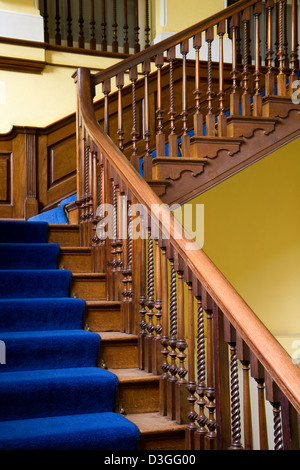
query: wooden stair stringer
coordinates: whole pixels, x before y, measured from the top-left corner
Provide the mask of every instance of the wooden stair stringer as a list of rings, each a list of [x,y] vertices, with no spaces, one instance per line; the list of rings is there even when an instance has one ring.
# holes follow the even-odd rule
[[[163,202],[170,205],[175,204],[183,204],[240,171],[264,157],[268,155],[283,145],[300,136],[300,106],[296,110],[294,105],[294,108],[290,109],[286,117],[282,118],[276,117],[276,122],[274,131],[267,133],[264,129],[259,127],[251,133],[250,137],[240,137],[242,140],[240,150],[231,156],[228,151],[220,149],[218,155],[214,158],[208,158],[202,173],[194,177],[189,172],[182,172],[180,179],[174,181],[169,179],[169,184],[161,198]]]

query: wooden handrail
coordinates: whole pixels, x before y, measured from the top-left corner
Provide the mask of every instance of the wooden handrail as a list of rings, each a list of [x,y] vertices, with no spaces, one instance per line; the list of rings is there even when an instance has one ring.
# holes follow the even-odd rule
[[[218,269],[201,249],[189,250],[190,238],[188,234],[174,216],[164,207],[160,207],[162,215],[160,219],[158,208],[161,204],[161,200],[128,161],[122,153],[99,125],[95,117],[92,101],[93,99],[91,77],[89,70],[80,67],[77,74],[78,106],[87,132],[94,145],[100,149],[117,173],[140,203],[161,222],[161,230],[165,235],[169,235],[169,227],[164,226],[164,220],[170,219],[171,245],[181,257],[194,275],[198,279],[250,349],[255,355],[267,372],[286,396],[297,412],[300,413],[300,369],[292,362],[291,358]],[[239,4],[240,9],[255,3],[255,1],[244,1]],[[220,17],[214,15],[214,22]],[[206,26],[211,23],[203,22]]]
[[[180,32],[176,33],[170,37],[136,54],[125,59],[121,62],[115,64],[108,68],[93,75],[93,80],[95,85],[102,83],[107,79],[109,79],[152,58],[162,51],[166,51],[171,48],[179,44],[183,41],[192,37],[198,33],[203,32],[223,21],[251,6],[258,2],[256,0],[241,0],[235,4],[228,7],[220,12],[213,15]]]

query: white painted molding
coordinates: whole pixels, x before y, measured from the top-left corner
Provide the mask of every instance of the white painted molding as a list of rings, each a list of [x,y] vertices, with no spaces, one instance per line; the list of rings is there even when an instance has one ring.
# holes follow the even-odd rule
[[[0,10],[0,36],[10,38],[33,41],[44,42],[44,30],[43,19],[41,15],[23,13],[4,10]]]
[[[160,23],[162,27],[166,26],[167,22],[167,4],[166,0],[160,0]]]

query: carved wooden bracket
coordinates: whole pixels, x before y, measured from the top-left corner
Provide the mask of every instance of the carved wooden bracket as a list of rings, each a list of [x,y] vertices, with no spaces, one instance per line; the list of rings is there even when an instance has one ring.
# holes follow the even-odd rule
[[[229,137],[200,137],[196,136],[191,138],[191,158],[204,158],[206,157],[211,159],[217,157],[219,153],[223,152],[227,152],[229,156],[233,156],[240,151],[240,148],[243,141],[239,138]]]
[[[179,179],[183,172],[190,172],[193,177],[200,175],[204,171],[204,167],[207,162],[205,158],[197,158],[199,159],[192,158],[172,157],[157,157],[153,159],[153,178],[157,180],[165,179],[174,181]]]

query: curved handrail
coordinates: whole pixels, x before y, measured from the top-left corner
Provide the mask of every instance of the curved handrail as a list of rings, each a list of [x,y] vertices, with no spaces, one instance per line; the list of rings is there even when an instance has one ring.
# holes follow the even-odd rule
[[[226,8],[221,12],[215,14],[178,33],[176,33],[170,37],[146,49],[115,64],[108,68],[93,75],[94,86],[121,73],[150,59],[162,51],[165,51],[177,45],[184,40],[192,37],[198,33],[202,32],[222,21],[228,19],[232,14],[236,14],[257,3],[257,0],[240,0],[239,2]]]
[[[254,353],[259,361],[288,399],[298,413],[300,413],[300,370],[288,354],[237,292],[229,282],[209,258],[202,249],[187,250],[190,240],[188,234],[185,230],[182,237],[183,227],[164,205],[161,209],[162,218],[160,219],[157,207],[161,205],[161,201],[144,179],[138,173],[97,122],[94,112],[92,98],[91,77],[89,69],[79,68],[77,75],[78,101],[80,113],[90,137],[107,158],[109,162],[116,170],[121,178],[128,186],[135,196],[158,220],[162,220],[161,231],[169,233],[169,228],[171,235],[170,240],[173,247],[184,260],[187,265],[209,294],[213,300],[227,317],[246,344]],[[165,227],[163,222],[167,217],[170,221],[170,227]]]

